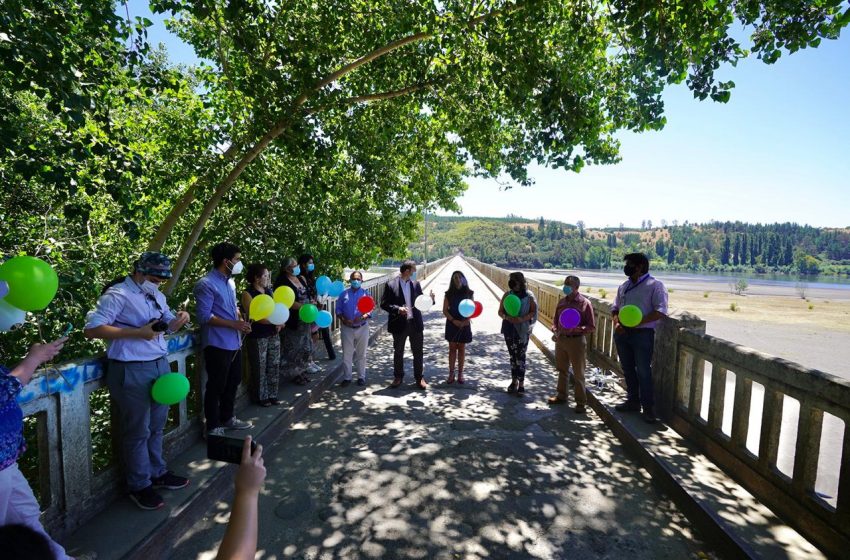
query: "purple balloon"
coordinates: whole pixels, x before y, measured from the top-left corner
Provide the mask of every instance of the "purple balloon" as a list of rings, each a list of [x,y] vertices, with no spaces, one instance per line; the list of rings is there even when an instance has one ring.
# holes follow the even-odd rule
[[[562,312],[559,318],[559,322],[561,326],[565,329],[571,329],[577,327],[579,324],[581,319],[580,314],[577,310],[572,308],[568,308]]]

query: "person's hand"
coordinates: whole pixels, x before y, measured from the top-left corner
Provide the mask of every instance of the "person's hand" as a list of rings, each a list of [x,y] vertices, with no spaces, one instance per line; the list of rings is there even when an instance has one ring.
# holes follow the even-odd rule
[[[252,329],[250,322],[238,320],[232,321],[233,329],[239,331],[243,333],[250,333]]]
[[[235,483],[236,493],[243,492],[258,493],[262,486],[266,476],[266,470],[262,456],[263,449],[262,445],[257,445],[255,451],[251,454],[251,446],[252,436],[246,436],[244,441],[241,462],[237,472]]]
[[[279,334],[283,327],[283,326],[284,325],[276,325],[275,328],[275,332]]]
[[[188,312],[184,311],[178,311],[175,317],[175,321],[173,330],[176,331],[180,329],[190,321],[190,316]]]
[[[69,337],[62,337],[58,339],[44,344],[35,344],[31,346],[25,359],[31,359],[39,365],[49,361],[55,357],[60,352],[68,338]]]
[[[557,342],[558,338],[559,337],[555,334],[553,334],[553,336],[551,338],[552,341]]]
[[[551,328],[551,330],[553,333],[557,333],[558,329],[558,326],[555,324],[553,324]]]
[[[435,295],[432,289],[429,294],[429,296],[432,300],[432,304],[436,303],[435,302]]]
[[[617,322],[614,327],[616,333],[619,334],[625,334],[626,331],[624,327],[618,322]]]
[[[407,316],[407,308],[405,307],[399,307],[399,314],[405,317]]]
[[[138,329],[138,337],[147,340],[152,340],[163,333],[154,331],[152,327],[157,321],[152,321]]]

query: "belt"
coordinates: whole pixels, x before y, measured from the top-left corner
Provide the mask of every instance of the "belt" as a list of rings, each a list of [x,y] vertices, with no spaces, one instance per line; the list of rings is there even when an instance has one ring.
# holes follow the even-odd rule
[[[351,326],[347,325],[343,325],[345,326],[352,329],[357,329],[367,325],[367,323],[365,323],[358,325],[353,325]]]
[[[150,360],[145,360],[125,361],[113,359],[109,359],[109,361],[122,364],[134,364],[153,363],[167,358],[163,356],[158,358]]]
[[[573,338],[586,336],[583,334],[573,334],[571,335],[560,335],[561,337],[568,338]]]

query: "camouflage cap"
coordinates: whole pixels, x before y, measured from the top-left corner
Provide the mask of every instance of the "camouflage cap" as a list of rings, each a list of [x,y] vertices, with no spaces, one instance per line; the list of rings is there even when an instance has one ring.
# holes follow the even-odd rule
[[[145,274],[165,278],[172,278],[171,267],[171,260],[164,254],[157,252],[145,252],[140,257],[136,265],[136,270]]]

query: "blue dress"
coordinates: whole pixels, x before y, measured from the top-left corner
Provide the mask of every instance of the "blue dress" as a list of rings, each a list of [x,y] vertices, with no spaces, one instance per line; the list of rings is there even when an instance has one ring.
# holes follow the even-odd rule
[[[468,343],[472,341],[472,337],[471,324],[461,328],[457,327],[447,319],[445,330],[445,339],[450,342],[461,343]],[[458,308],[461,301],[465,299],[472,299],[473,294],[470,291],[467,295],[446,296],[449,302],[449,314],[458,321],[464,319],[460,313]]]

